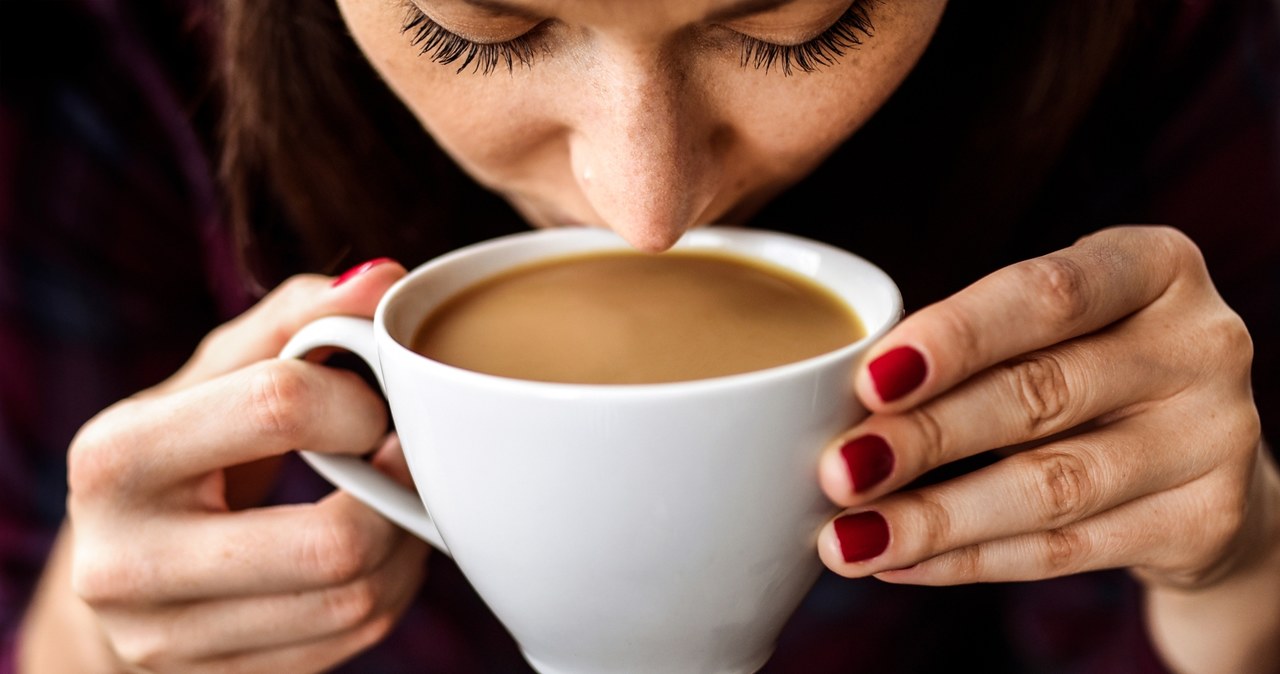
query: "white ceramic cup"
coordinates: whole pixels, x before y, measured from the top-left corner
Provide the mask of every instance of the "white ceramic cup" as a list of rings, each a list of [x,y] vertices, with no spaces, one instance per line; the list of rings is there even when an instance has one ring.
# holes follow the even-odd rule
[[[369,363],[386,396],[418,493],[402,488],[358,458],[300,452],[320,474],[449,555],[514,638],[531,665],[540,673],[754,673],[771,657],[778,634],[821,571],[815,535],[836,510],[817,485],[817,460],[822,447],[866,414],[852,391],[852,375],[859,357],[903,314],[898,288],[884,272],[860,257],[818,242],[762,230],[710,227],[689,231],[675,248],[730,251],[786,267],[832,290],[855,310],[869,334],[855,344],[805,360],[756,372],[687,382],[635,385],[577,385],[516,380],[467,371],[433,361],[405,347],[423,315],[470,283],[518,264],[562,254],[627,248],[621,238],[606,230],[580,228],[525,232],[466,247],[427,262],[396,283],[381,300],[373,320],[330,316],[307,325],[284,347],[281,357],[299,357],[316,348],[334,346],[352,351]]]

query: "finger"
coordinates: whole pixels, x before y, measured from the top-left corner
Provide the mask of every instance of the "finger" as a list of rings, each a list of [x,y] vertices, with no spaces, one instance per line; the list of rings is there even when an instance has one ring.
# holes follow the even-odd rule
[[[860,398],[874,411],[896,411],[912,407],[995,363],[1096,330],[1131,314],[1156,300],[1198,256],[1194,244],[1173,229],[1157,227],[1124,227],[1105,230],[1085,238],[1069,248],[999,270],[954,295],[907,318],[873,347],[854,381]]]
[[[1013,582],[1043,579],[1112,568],[1132,568],[1138,573],[1174,577],[1186,585],[1193,585],[1204,579],[1186,573],[1183,569],[1196,568],[1205,562],[1197,552],[1205,547],[1187,547],[1160,522],[1203,522],[1204,511],[1197,504],[1212,503],[1214,494],[1230,493],[1209,476],[1172,490],[1149,495],[1087,519],[1058,528],[1027,533],[952,550],[904,569],[891,570],[876,574],[877,578],[891,583],[939,586],[984,582]],[[1239,517],[1239,513],[1223,508],[1220,517]],[[1197,536],[1196,528],[1189,527],[1188,535]]]
[[[277,506],[213,515],[201,514],[152,520],[144,531],[127,532],[95,527],[90,534],[87,527],[77,532],[77,554],[72,581],[78,594],[93,606],[118,606],[142,603],[156,604],[316,590],[346,585],[380,567],[407,533],[344,491],[336,491],[315,504]]]
[[[329,453],[365,453],[375,447],[387,430],[388,419],[385,402],[355,373],[290,359],[271,359],[167,396],[125,401],[97,420],[77,438],[70,462],[69,480],[74,493],[88,495],[103,491],[149,501],[160,490],[216,470],[302,448]]]
[[[404,267],[393,260],[381,258],[352,269],[361,270],[335,287],[335,278],[311,274],[298,275],[287,280],[247,311],[216,329],[201,343],[193,357],[181,370],[155,391],[162,392],[181,389],[233,371],[261,360],[276,357],[289,339],[305,325],[321,317],[333,315],[372,316],[378,303],[389,287],[406,274]]]
[[[337,637],[389,614],[417,591],[425,574],[426,543],[409,537],[399,539],[392,554],[376,570],[343,585],[305,592],[195,602],[161,608],[127,612],[108,612],[105,620],[116,649],[128,661],[144,666],[216,658],[280,648]]]
[[[316,642],[298,644],[282,648],[265,649],[196,663],[190,670],[193,674],[224,674],[225,672],[275,674],[282,672],[327,672],[381,641],[390,633],[412,601],[415,596],[411,593],[397,599],[397,604],[392,611],[385,613],[362,625]]]
[[[402,599],[403,604],[392,614],[386,614],[361,626],[338,635],[315,642],[235,655],[227,658],[218,658],[192,663],[185,663],[180,671],[184,674],[225,674],[230,671],[239,674],[279,674],[283,672],[304,674],[328,672],[384,639],[393,628],[409,602]]]
[[[1137,317],[1107,331],[1080,338],[988,368],[960,386],[899,414],[874,414],[829,445],[820,460],[820,482],[832,501],[846,506],[864,502],[900,488],[930,470],[990,449],[1017,445],[1063,433],[1107,414],[1114,420],[1139,402],[1166,399],[1185,386],[1187,371],[1154,363],[1150,353],[1164,353],[1175,346],[1179,336],[1162,327],[1162,318]],[[1136,351],[1131,345],[1140,339],[1147,347]]]
[[[949,551],[1025,533],[1056,530],[1141,497],[1192,481],[1213,467],[1200,453],[1184,451],[1183,439],[1169,437],[1167,430],[1181,413],[1172,411],[1163,414],[1129,418],[1091,433],[1065,439],[1002,460],[980,470],[938,484],[907,492],[890,494],[872,503],[872,509],[843,515],[827,525],[820,535],[827,552],[824,558],[841,574],[861,576],[906,567]]]
[[[370,464],[406,488],[415,489],[414,483],[403,452],[398,433],[392,432],[385,439],[383,443],[370,457]]]

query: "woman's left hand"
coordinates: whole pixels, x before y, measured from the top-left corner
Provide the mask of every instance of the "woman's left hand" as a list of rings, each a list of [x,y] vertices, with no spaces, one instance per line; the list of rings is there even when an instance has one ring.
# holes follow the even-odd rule
[[[1261,557],[1275,558],[1280,479],[1261,441],[1259,417],[1251,392],[1252,343],[1245,325],[1216,292],[1196,245],[1171,228],[1128,226],[1103,230],[1064,250],[1002,269],[955,295],[909,316],[876,345],[857,374],[857,392],[872,414],[828,448],[821,461],[821,484],[830,498],[847,509],[821,532],[819,547],[824,564],[844,577],[874,576],[887,582],[932,585],[1040,579],[1111,567],[1128,567],[1148,586],[1187,592],[1212,585]],[[959,477],[910,490],[900,489],[933,468],[994,449],[1000,460]]]

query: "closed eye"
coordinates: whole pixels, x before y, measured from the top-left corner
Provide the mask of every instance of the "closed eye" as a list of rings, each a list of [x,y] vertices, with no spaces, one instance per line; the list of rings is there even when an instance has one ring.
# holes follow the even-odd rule
[[[833,24],[816,37],[796,45],[778,44],[739,33],[739,64],[767,72],[776,66],[787,77],[798,71],[809,73],[833,65],[850,50],[862,45],[864,40],[875,35],[870,15],[871,6],[880,0],[855,0]],[[510,73],[517,65],[528,67],[532,64],[537,40],[543,23],[514,38],[488,43],[465,38],[445,28],[430,18],[410,0],[404,0],[406,14],[401,32],[410,35],[410,44],[419,49],[419,54],[443,65],[458,64],[455,72],[459,74],[470,68],[475,72],[486,75],[503,65]]]
[[[768,71],[776,65],[787,77],[797,70],[808,73],[834,64],[850,50],[863,44],[864,39],[872,37],[875,31],[870,17],[870,9],[875,0],[857,0],[828,28],[819,35],[803,43],[795,45],[782,45],[765,41],[745,35],[741,35],[740,65]]]
[[[411,36],[410,44],[419,48],[419,55],[427,56],[434,62],[446,65],[459,63],[455,73],[461,73],[471,67],[475,73],[490,74],[503,64],[509,72],[517,65],[530,66],[534,52],[534,38],[537,28],[515,38],[492,43],[483,43],[470,40],[448,30],[431,19],[409,0],[406,0],[407,12],[401,32]]]

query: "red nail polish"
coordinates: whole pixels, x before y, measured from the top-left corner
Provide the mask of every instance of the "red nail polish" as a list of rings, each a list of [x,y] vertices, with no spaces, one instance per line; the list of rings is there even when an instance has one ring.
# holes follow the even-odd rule
[[[854,492],[863,492],[872,488],[889,476],[895,466],[895,456],[888,444],[881,436],[870,434],[850,440],[840,447],[840,452],[847,465]]]
[[[386,257],[375,258],[350,268],[339,276],[331,283],[331,287],[337,287],[381,264],[392,261],[392,258]]]
[[[866,511],[859,513],[843,516],[834,521],[834,526],[844,560],[848,563],[863,561],[878,556],[886,550],[889,542],[889,532],[886,520],[876,511]]]
[[[920,352],[910,346],[902,346],[891,350],[881,355],[869,364],[868,369],[877,392],[882,401],[889,402],[902,398],[918,387],[926,377],[927,367],[924,359]]]

